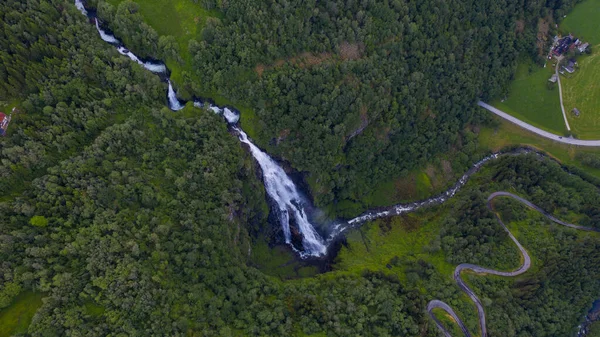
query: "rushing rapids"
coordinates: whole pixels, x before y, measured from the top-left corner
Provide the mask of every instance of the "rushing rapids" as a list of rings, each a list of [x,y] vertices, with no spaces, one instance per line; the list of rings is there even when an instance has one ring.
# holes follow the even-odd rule
[[[353,219],[346,221],[338,221],[330,230],[327,240],[323,239],[310,219],[311,204],[277,162],[251,142],[246,133],[237,124],[241,115],[236,110],[228,107],[222,107],[199,100],[194,100],[193,105],[200,108],[205,108],[223,116],[232,129],[238,136],[241,143],[246,144],[261,169],[266,191],[276,206],[274,210],[281,225],[285,241],[302,257],[326,255],[329,244],[350,228],[355,228],[366,222],[381,218],[396,216],[404,213],[413,212],[422,208],[441,204],[454,196],[467,182],[470,176],[476,173],[486,163],[503,155],[516,155],[533,152],[527,148],[500,154],[493,154],[476,163],[449,189],[440,195],[423,201],[397,205],[372,211],[368,211]],[[454,278],[458,285],[473,301],[478,311],[481,335],[487,337],[487,331],[484,308],[477,296],[461,278],[462,270],[469,270],[479,274],[489,274],[507,277],[512,277],[524,273],[530,268],[531,260],[527,252],[496,214],[497,220],[521,252],[524,262],[518,269],[508,272],[499,271],[467,263],[457,266],[454,273]],[[94,14],[87,10],[81,0],[75,0],[76,7],[93,21],[102,40],[115,46],[120,54],[125,55],[151,72],[162,75],[168,84],[167,98],[169,108],[174,111],[182,110],[186,105],[178,97],[168,76],[168,70],[164,63],[141,60],[124,46],[117,38],[103,29]],[[599,229],[573,225],[557,219],[529,201],[508,192],[494,192],[488,199],[488,208],[492,211],[491,201],[496,197],[510,197],[539,212],[551,221],[561,225],[580,230],[600,232]],[[433,313],[435,308],[443,310],[452,317],[466,337],[471,335],[464,323],[449,305],[439,300],[432,300],[428,305],[427,310],[441,332],[446,336],[451,335]],[[291,221],[294,222],[302,239],[302,248],[295,247],[292,241]],[[586,335],[586,326],[582,326],[579,335]]]
[[[222,115],[235,132],[239,135],[240,142],[248,146],[253,156],[261,168],[264,182],[267,193],[277,207],[274,210],[282,227],[285,242],[303,257],[316,256],[324,256],[327,252],[327,245],[315,228],[314,224],[310,222],[310,202],[299,190],[292,180],[278,164],[273,159],[251,142],[243,130],[236,126],[240,116],[236,110],[228,107],[221,107],[198,99],[193,102],[194,107],[205,108],[215,113]],[[93,12],[86,10],[83,0],[75,0],[75,5],[81,12],[92,20],[102,40],[116,47],[119,53],[128,57],[148,70],[164,77],[168,83],[167,100],[169,108],[174,111],[179,111],[185,107],[185,103],[180,100],[168,76],[168,70],[164,63],[148,61],[143,61],[123,45],[121,41],[101,27],[100,22]],[[292,221],[297,227],[302,243],[302,247],[295,247],[292,242],[292,231],[290,225]]]
[[[241,142],[247,144],[252,154],[261,167],[266,190],[269,196],[274,200],[277,205],[276,211],[284,233],[286,243],[291,245],[292,237],[290,226],[290,216],[293,216],[299,230],[303,236],[303,245],[306,252],[312,255],[325,255],[327,248],[322,239],[309,220],[307,211],[308,201],[299,191],[297,187],[285,172],[272,158],[262,151],[252,143],[241,129],[233,127],[239,134],[239,138]]]
[[[282,229],[285,242],[291,246],[303,258],[312,256],[317,257],[325,255],[330,244],[349,229],[358,227],[366,222],[381,218],[396,216],[404,213],[413,212],[423,208],[441,204],[455,195],[466,183],[470,176],[477,172],[484,164],[501,156],[527,153],[532,151],[527,149],[523,149],[503,154],[493,154],[476,163],[449,189],[443,193],[430,199],[368,211],[353,219],[336,221],[327,231],[327,239],[323,239],[311,218],[312,205],[277,162],[251,142],[248,136],[237,124],[240,117],[239,112],[232,108],[218,106],[200,99],[194,99],[193,106],[200,108],[205,108],[217,114],[222,115],[237,135],[241,143],[246,144],[262,171],[263,181],[269,198],[273,201],[274,209]],[[169,78],[168,70],[164,63],[152,61],[143,61],[124,46],[120,40],[103,29],[95,14],[85,8],[82,0],[75,0],[75,5],[81,12],[92,20],[102,40],[116,47],[119,53],[128,57],[148,70],[161,76],[168,84],[167,95],[168,107],[175,112],[184,108],[186,103],[180,100]],[[296,233],[300,237],[301,247],[294,247],[293,238]],[[292,223],[297,227],[297,233],[292,232]]]

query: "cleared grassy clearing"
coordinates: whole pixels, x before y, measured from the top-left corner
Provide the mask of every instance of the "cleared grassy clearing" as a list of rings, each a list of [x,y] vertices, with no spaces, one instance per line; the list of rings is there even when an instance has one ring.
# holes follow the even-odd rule
[[[571,77],[562,79],[563,87],[563,98],[569,121],[573,132],[578,138],[585,139],[600,139],[600,53],[600,45],[595,47],[593,55],[578,58],[579,68]],[[575,107],[580,111],[580,116],[576,117],[572,112]]]
[[[524,145],[536,148],[544,151],[564,164],[576,166],[582,169],[587,173],[600,178],[600,170],[582,165],[575,157],[579,153],[600,153],[600,149],[590,148],[584,148],[575,146],[560,144],[550,140],[540,137],[506,121],[498,117],[495,117],[500,123],[498,128],[483,128],[480,133],[478,138],[480,146],[484,149],[488,149],[492,151],[496,151],[509,146],[520,145]]]
[[[560,30],[565,34],[572,33],[579,38],[591,44],[592,54],[578,57],[579,69],[573,74],[563,80],[563,98],[573,132],[580,139],[600,139],[600,133],[600,56],[600,0],[586,0],[577,6],[563,21],[560,26]],[[579,117],[575,117],[571,112],[576,107],[581,113]]]
[[[431,213],[425,216],[412,214],[401,217],[396,217],[386,220],[380,220],[364,225],[361,229],[350,232],[347,237],[349,247],[342,247],[337,259],[335,269],[359,273],[365,269],[386,271],[397,274],[401,280],[406,281],[405,267],[402,263],[391,268],[387,267],[395,256],[402,261],[414,261],[421,259],[432,264],[440,274],[451,275],[455,267],[445,261],[445,257],[441,251],[433,253],[426,249],[439,234],[442,219]]]
[[[0,337],[8,337],[17,334],[22,334],[26,333],[30,323],[36,311],[42,304],[43,295],[39,293],[29,292],[24,292],[15,298],[12,305],[0,311]]]
[[[566,34],[572,33],[593,45],[600,44],[600,0],[586,0],[575,7],[559,25],[559,30]]]
[[[554,68],[552,62],[548,62],[545,68],[535,65],[530,61],[522,61],[518,65],[514,80],[511,84],[508,96],[504,102],[497,100],[490,104],[528,123],[550,132],[558,134],[565,134],[567,130],[565,126],[560,107],[559,91],[557,85],[552,89],[548,89],[548,80],[554,72]]]

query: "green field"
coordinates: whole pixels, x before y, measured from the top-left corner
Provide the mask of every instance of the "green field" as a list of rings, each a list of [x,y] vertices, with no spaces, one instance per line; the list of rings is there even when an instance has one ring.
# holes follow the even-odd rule
[[[586,0],[575,7],[559,25],[559,29],[563,35],[572,33],[577,37],[591,44],[594,55],[588,57],[584,56],[579,58],[579,69],[571,78],[561,77],[563,89],[565,107],[573,135],[577,138],[584,139],[600,139],[600,95],[598,81],[600,74],[600,58],[598,58],[600,45],[600,0]],[[555,61],[548,61],[546,69],[535,65],[528,61],[521,61],[515,75],[515,79],[511,85],[507,98],[504,102],[494,101],[492,105],[522,120],[545,130],[558,134],[565,134],[566,130],[560,107],[558,88],[551,90],[547,89],[547,82],[554,70],[552,65]],[[581,115],[578,119],[572,115],[571,110],[576,107],[581,111]]]
[[[185,63],[181,64],[175,60],[165,60],[167,65],[172,72],[171,77],[174,82],[181,84],[184,72],[192,75],[192,58],[188,50],[189,41],[193,39],[199,39],[201,31],[209,17],[219,18],[223,15],[215,10],[208,10],[204,9],[197,3],[187,0],[137,0],[135,1],[139,6],[139,12],[147,23],[161,36],[173,36],[177,40],[179,47],[179,54]],[[111,4],[117,6],[126,0],[105,0]]]
[[[415,260],[422,259],[432,264],[442,274],[451,276],[455,267],[447,262],[441,251],[432,254],[427,248],[438,235],[441,227],[441,221],[435,214],[421,215],[410,214],[406,216],[390,218],[387,224],[380,220],[364,225],[360,230],[354,230],[347,235],[349,247],[343,247],[338,256],[338,260],[335,266],[336,270],[343,270],[358,273],[365,269],[387,271],[386,265],[396,256],[401,259]],[[405,279],[404,266],[400,265],[399,269],[392,269],[401,279]],[[388,230],[381,229],[389,226]]]
[[[600,139],[600,86],[599,82],[600,74],[600,0],[586,0],[575,8],[560,25],[560,29],[563,34],[571,33],[592,45],[592,55],[585,55],[578,57],[579,66],[577,71],[568,78],[563,78],[563,95],[565,107],[573,133],[577,138],[586,139]],[[581,116],[575,117],[571,112],[575,108],[580,109]]]
[[[0,337],[6,337],[18,334],[22,334],[26,333],[29,325],[36,311],[42,304],[42,294],[31,292],[25,292],[16,297],[13,303],[8,307],[0,311]]]
[[[586,0],[576,6],[559,25],[559,30],[565,34],[572,33],[578,37],[588,42],[594,46],[600,44],[600,0]]]
[[[563,135],[567,132],[560,107],[560,103],[558,87],[556,86],[551,91],[547,86],[548,80],[554,72],[551,62],[548,62],[546,68],[541,67],[534,64],[530,61],[521,61],[518,66],[515,75],[515,79],[511,84],[507,98],[504,102],[498,100],[491,103],[495,107],[516,117],[528,123],[550,132]]]
[[[600,50],[595,48],[593,54],[580,57],[578,60],[579,68],[571,77],[562,79],[564,104],[572,131],[575,136],[581,139],[600,139]],[[580,112],[580,116],[576,117],[571,111],[576,107]]]
[[[600,178],[600,170],[582,165],[576,158],[577,153],[593,153],[600,154],[600,148],[586,148],[562,144],[557,143],[551,140],[540,137],[528,131],[506,121],[496,117],[500,124],[498,128],[485,128],[481,130],[478,140],[481,147],[495,152],[509,146],[520,145],[524,145],[543,150],[556,159],[565,164],[579,167],[589,174]]]

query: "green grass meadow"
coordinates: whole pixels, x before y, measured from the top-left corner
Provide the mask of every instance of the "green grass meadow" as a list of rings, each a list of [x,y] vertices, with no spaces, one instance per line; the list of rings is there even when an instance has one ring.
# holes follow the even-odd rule
[[[550,132],[563,135],[567,132],[564,122],[560,106],[559,91],[557,85],[552,89],[548,89],[548,81],[554,72],[553,62],[548,62],[545,68],[534,64],[530,61],[521,61],[518,66],[515,74],[515,78],[510,87],[508,96],[504,102],[497,100],[490,103],[495,107],[520,119],[528,123]]]
[[[551,140],[540,137],[532,133],[498,117],[494,117],[500,122],[498,128],[483,128],[480,132],[478,139],[481,148],[496,152],[506,147],[518,145],[527,146],[542,150],[552,157],[564,164],[576,166],[593,176],[600,177],[600,170],[582,165],[576,158],[577,154],[582,152],[600,154],[600,148],[587,148],[557,143]]]
[[[563,95],[564,103],[570,125],[573,133],[577,138],[584,139],[600,139],[600,49],[595,48],[592,55],[583,56],[578,59],[579,69],[569,78],[563,78]],[[580,112],[580,116],[576,117],[571,111],[576,107]]]
[[[559,25],[559,30],[563,35],[571,33],[592,45],[593,55],[578,57],[579,70],[569,78],[561,76],[565,107],[573,135],[577,138],[584,139],[600,139],[600,56],[600,0],[586,0],[575,7]],[[546,68],[533,65],[531,61],[521,61],[518,66],[513,83],[511,85],[507,98],[504,102],[494,101],[492,105],[524,121],[547,131],[559,134],[566,134],[566,129],[561,112],[558,87],[551,90],[547,89],[547,80],[551,77],[554,70],[554,60],[547,62]],[[570,112],[576,107],[581,111],[581,117],[576,117]]]
[[[578,70],[567,78],[563,78],[563,95],[565,107],[573,133],[577,138],[586,139],[600,139],[600,0],[587,0],[576,6],[563,21],[558,28],[564,34],[572,33],[577,37],[591,44],[592,55],[583,55],[578,57]],[[581,115],[576,118],[571,112],[574,108],[579,108]]]
[[[189,0],[135,0],[139,7],[139,12],[143,17],[146,23],[150,25],[159,35],[172,36],[177,40],[179,47],[179,53],[185,64],[181,64],[175,60],[166,60],[167,65],[172,72],[171,76],[174,82],[182,83],[183,72],[192,73],[192,58],[188,50],[189,41],[193,39],[198,39],[201,32],[208,18],[212,17],[217,18],[221,18],[222,14],[215,10],[207,10],[201,7],[201,5]],[[108,3],[117,6],[126,0],[107,0]]]
[[[574,33],[573,34],[594,46],[600,44],[600,0],[586,0],[576,6],[559,25],[559,30],[564,34]]]
[[[363,269],[385,271],[397,274],[400,279],[406,281],[403,265],[389,269],[387,266],[390,262],[396,256],[402,260],[415,260],[422,259],[430,263],[442,274],[451,276],[455,267],[447,262],[442,252],[432,253],[426,249],[438,235],[441,228],[441,220],[434,212],[427,215],[419,215],[411,214],[401,217],[395,217],[388,220],[379,220],[365,225],[360,229],[351,231],[347,236],[348,246],[340,249],[335,266],[336,270],[343,270],[359,274]]]
[[[24,292],[15,298],[12,304],[6,308],[0,310],[0,337],[8,337],[17,334],[25,334],[37,309],[42,305],[43,294],[32,292]]]

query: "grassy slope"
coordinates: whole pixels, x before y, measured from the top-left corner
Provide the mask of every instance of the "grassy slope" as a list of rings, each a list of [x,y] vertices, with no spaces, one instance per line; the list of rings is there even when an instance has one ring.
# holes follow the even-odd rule
[[[563,82],[564,88],[564,100],[565,108],[568,113],[568,118],[574,134],[579,138],[584,139],[600,139],[600,83],[598,80],[600,77],[600,49],[595,48],[592,55],[580,57],[578,60],[579,66],[579,70],[569,78],[564,78]],[[578,108],[581,113],[579,117],[575,117],[571,112],[573,108]]]
[[[387,224],[383,219],[365,225],[360,229],[353,230],[347,234],[348,245],[342,248],[334,266],[335,270],[326,277],[331,277],[342,274],[358,274],[367,269],[397,275],[403,282],[407,283],[406,264],[421,259],[433,265],[437,274],[452,282],[453,272],[456,266],[447,262],[447,256],[443,250],[431,249],[442,228],[442,223],[451,204],[447,204],[432,210],[427,210],[402,217],[393,218]],[[541,248],[549,242],[559,245],[561,240],[553,236],[552,228],[558,226],[546,221],[533,223],[530,219],[544,219],[538,213],[519,205],[527,216],[526,220],[508,223],[508,226],[518,240],[524,244],[533,261],[530,273],[534,273],[542,267]],[[472,330],[477,331],[473,322],[476,322],[475,309],[467,297],[461,295],[459,303],[449,302]],[[442,311],[435,313],[455,335],[459,335],[456,324]],[[503,270],[511,270],[518,266],[518,261],[508,261],[502,266],[488,266]],[[502,244],[499,249],[517,249],[508,238]],[[574,234],[580,236],[594,236],[600,239],[600,234],[574,231]],[[466,280],[484,277],[500,278],[496,276],[484,276],[465,273]],[[431,296],[422,284],[416,284],[417,288],[427,296]],[[390,260],[396,256],[399,258],[400,263],[390,267]],[[529,277],[527,273],[522,276],[511,278],[510,283]],[[495,294],[486,294],[477,291],[482,297],[493,296]],[[468,308],[469,311],[462,311],[457,307]],[[505,202],[501,199],[495,203]]]
[[[184,61],[184,65],[174,60],[166,60],[167,65],[172,72],[172,79],[176,82],[181,82],[183,72],[192,73],[191,55],[188,51],[189,40],[198,38],[206,22],[207,18],[212,17],[220,18],[221,14],[216,10],[209,11],[204,9],[198,4],[190,0],[137,0],[135,1],[139,6],[139,10],[145,20],[159,35],[172,36],[176,38],[179,46],[179,52]],[[107,2],[116,6],[125,0],[107,0]]]
[[[600,139],[600,85],[598,80],[600,75],[600,0],[586,0],[575,8],[560,25],[560,30],[565,34],[571,33],[592,45],[593,56],[582,56],[578,58],[579,70],[569,78],[563,80],[565,108],[569,112],[576,107],[581,111],[581,117],[576,117],[569,113],[569,121],[575,135],[583,139]]]
[[[29,325],[36,311],[42,304],[42,293],[26,292],[19,295],[10,306],[0,311],[0,337],[7,337],[16,334],[21,334],[26,333]]]
[[[496,101],[492,102],[492,105],[520,119],[545,130],[558,134],[566,134],[566,129],[561,112],[558,88],[556,86],[552,91],[547,88],[548,79],[552,76],[554,69],[551,62],[548,62],[546,68],[535,65],[530,61],[521,61],[518,66],[515,75],[515,79],[511,85],[509,94],[504,102]]]
[[[479,139],[479,145],[484,149],[488,149],[492,151],[497,151],[505,147],[513,145],[525,145],[540,149],[546,152],[551,156],[565,164],[577,166],[581,168],[588,173],[600,178],[600,170],[584,166],[575,159],[577,153],[581,152],[600,153],[600,149],[596,148],[585,148],[560,144],[550,140],[542,138],[519,127],[497,117],[500,123],[499,128],[485,128],[480,132]]]
[[[354,230],[347,235],[348,247],[343,247],[340,252],[335,266],[336,270],[358,273],[365,269],[386,271],[390,270],[385,266],[395,257],[414,259],[422,259],[434,265],[437,271],[443,274],[451,275],[455,267],[445,261],[445,257],[442,252],[432,254],[425,251],[424,247],[428,246],[439,233],[442,220],[434,213],[429,214],[413,214],[403,217],[396,217],[391,219],[387,225],[382,219],[366,225],[359,230]],[[406,280],[405,270],[401,267],[397,269],[392,267],[392,272],[397,273],[401,280]],[[385,230],[386,226],[390,226],[389,231]]]
[[[562,32],[567,34],[571,32],[572,33],[586,41],[590,42],[594,46],[600,44],[600,19],[600,0],[587,0],[577,5],[560,24],[559,28]]]

